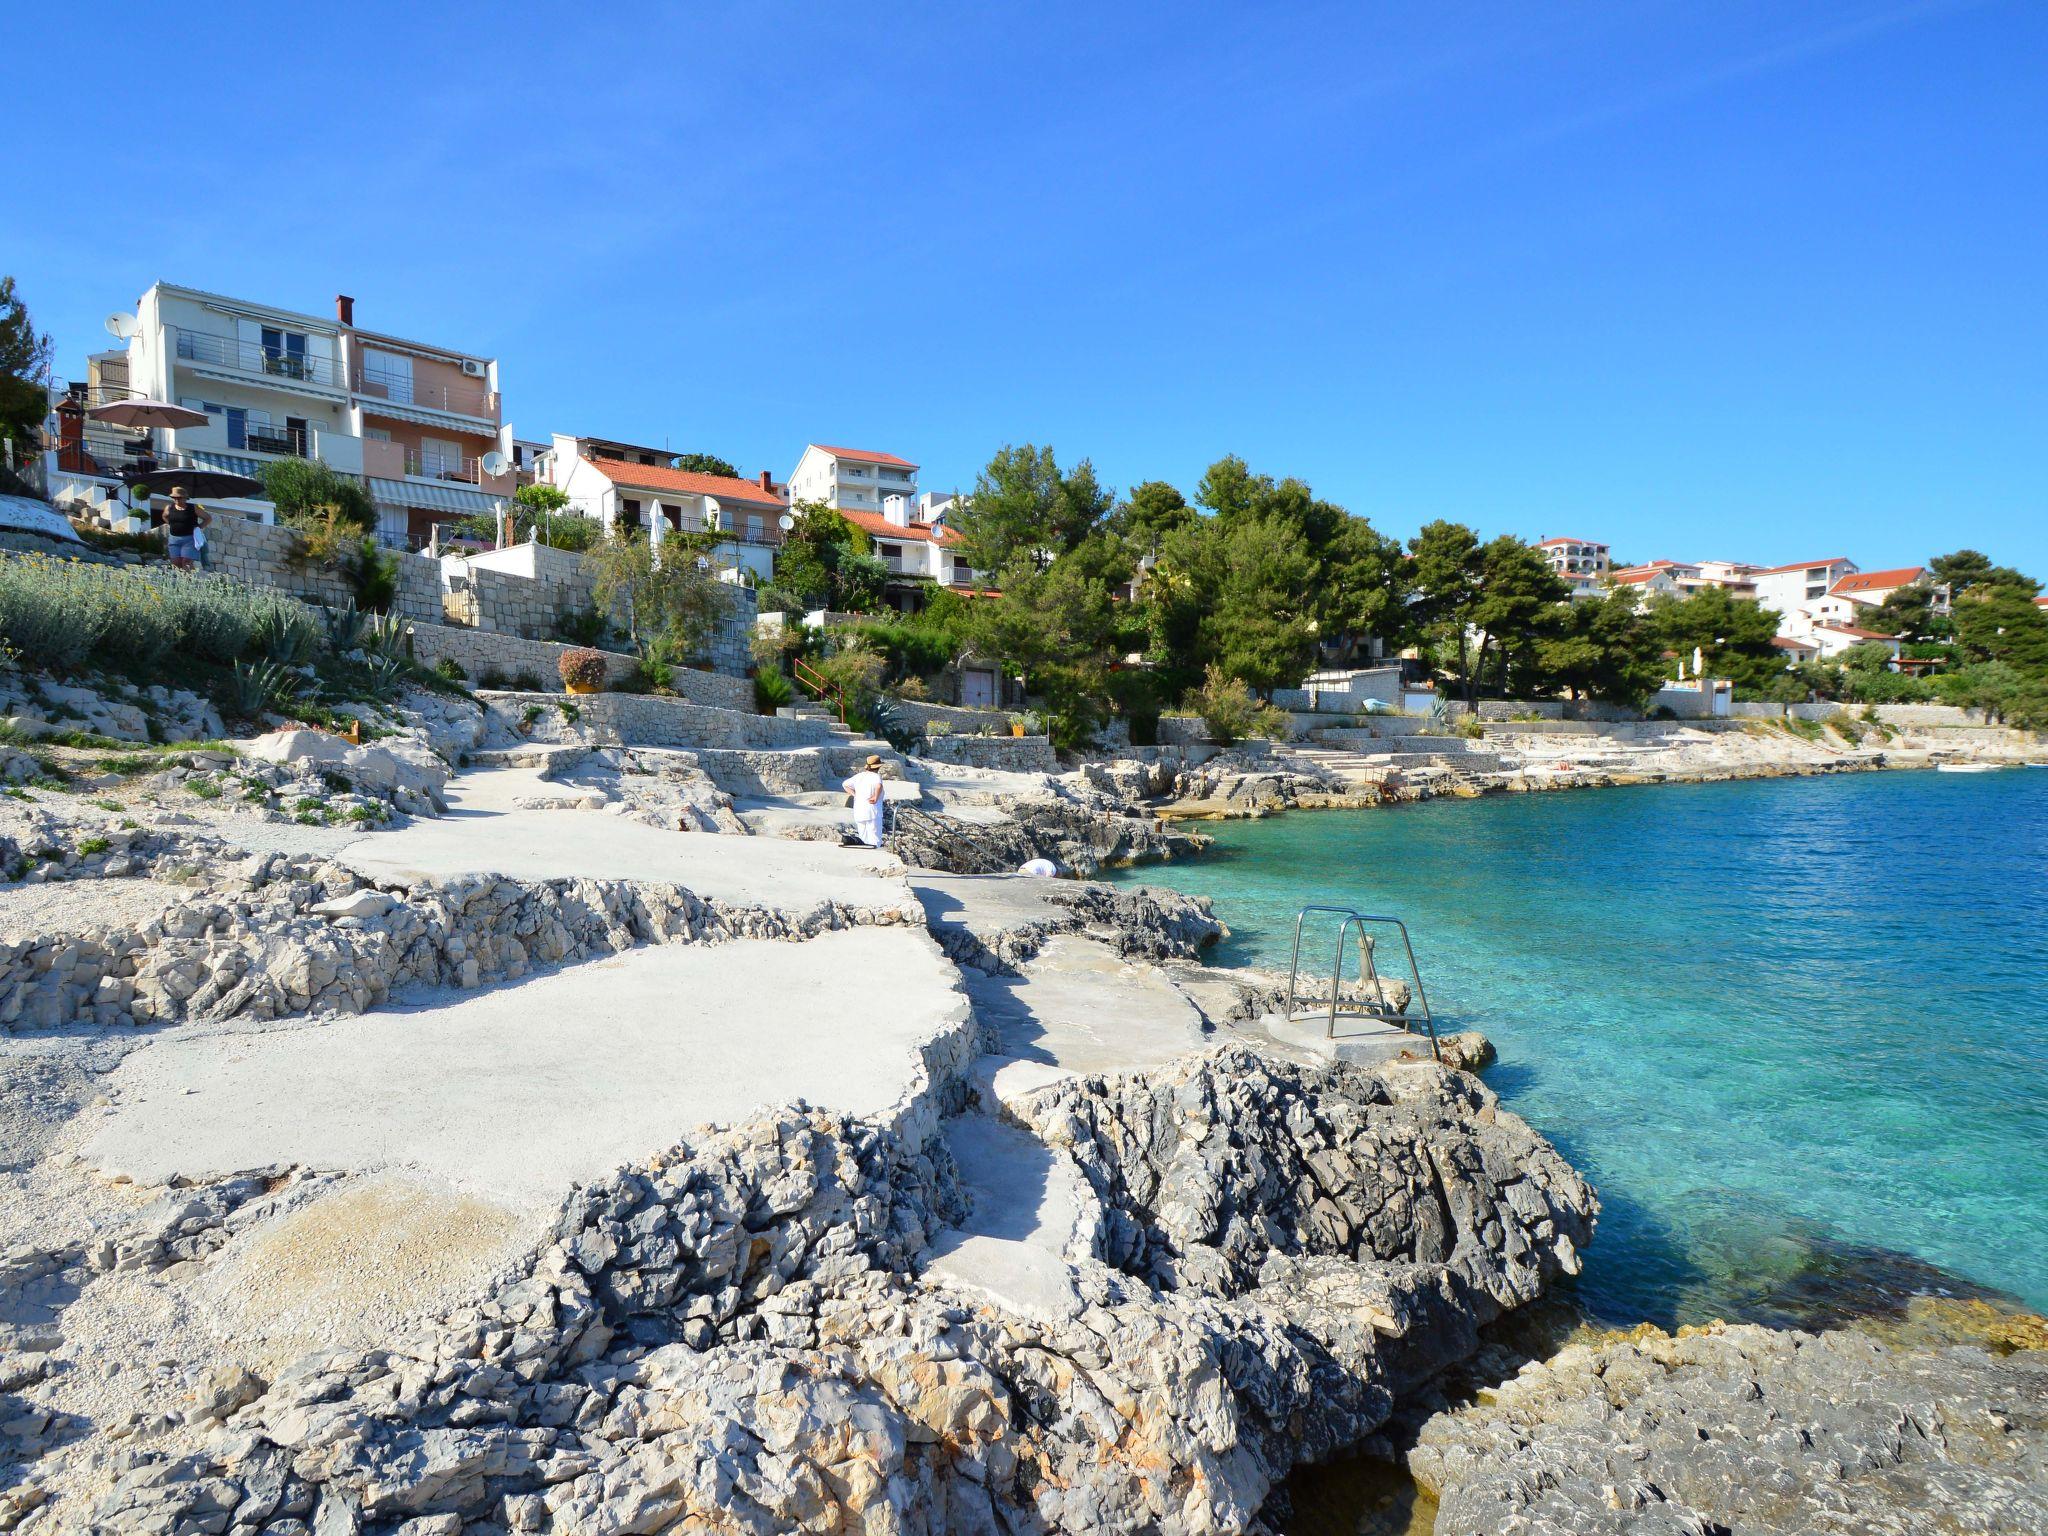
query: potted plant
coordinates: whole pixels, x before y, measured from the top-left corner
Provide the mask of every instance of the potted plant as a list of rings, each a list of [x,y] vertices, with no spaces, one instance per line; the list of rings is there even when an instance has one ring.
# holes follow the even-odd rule
[[[564,687],[570,694],[591,694],[603,691],[607,676],[606,658],[597,649],[577,648],[565,652],[558,661],[558,671]]]
[[[1042,733],[1044,727],[1040,716],[1034,711],[1027,711],[1021,716],[1013,719],[1011,723],[1011,735],[1016,738]]]

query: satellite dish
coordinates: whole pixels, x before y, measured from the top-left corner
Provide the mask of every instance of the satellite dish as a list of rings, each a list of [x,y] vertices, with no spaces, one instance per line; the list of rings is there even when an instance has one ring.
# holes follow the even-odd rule
[[[508,461],[503,453],[493,450],[486,453],[481,457],[480,466],[484,474],[495,477],[504,474],[508,467]]]
[[[794,517],[785,511],[778,520],[779,527],[785,532],[793,530],[795,523]]]
[[[115,312],[108,315],[103,323],[106,330],[117,339],[128,340],[140,333],[140,325],[135,316],[122,312]]]

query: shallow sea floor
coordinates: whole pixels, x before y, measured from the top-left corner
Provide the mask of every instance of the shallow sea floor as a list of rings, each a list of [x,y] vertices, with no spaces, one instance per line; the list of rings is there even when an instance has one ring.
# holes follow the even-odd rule
[[[1125,871],[1116,878],[1207,894],[1233,932],[1217,961],[1286,966],[1296,909],[1317,900],[1408,920],[1440,1028],[1482,1028],[1501,1050],[1485,1079],[1599,1185],[1605,1210],[1577,1299],[1599,1321],[1672,1325],[1716,1316],[1808,1326],[1902,1305],[1909,1294],[1990,1290],[2048,1310],[2048,770],[2013,769],[1994,774],[1885,773],[1495,797],[1356,812],[1313,812],[1217,826],[1218,853],[1204,860]],[[1308,950],[1327,972],[1331,929]]]

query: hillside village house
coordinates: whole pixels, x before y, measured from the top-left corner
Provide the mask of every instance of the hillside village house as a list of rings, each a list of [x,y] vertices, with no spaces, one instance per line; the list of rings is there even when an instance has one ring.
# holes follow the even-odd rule
[[[917,465],[895,455],[808,443],[788,481],[791,500],[819,502],[839,510],[882,514],[892,499],[900,499],[907,509],[918,500]]]
[[[1785,625],[1784,616],[1795,615],[1806,606],[1823,598],[1836,583],[1858,571],[1857,565],[1844,556],[1829,559],[1801,562],[1756,570],[1751,577],[1757,601],[1764,607],[1781,615],[1780,633],[1796,633]]]
[[[907,611],[918,607],[926,584],[932,583],[960,590],[977,590],[977,574],[958,557],[962,537],[945,520],[959,499],[951,494],[917,493],[915,465],[895,455],[809,443],[791,475],[788,489],[793,502],[820,502],[835,509],[872,538],[875,553],[889,569],[892,579],[886,594],[892,605]]]
[[[1878,607],[1894,592],[1913,586],[1927,586],[1931,591],[1934,613],[1946,615],[1950,611],[1948,588],[1932,582],[1932,573],[1924,567],[1915,566],[1874,572],[1861,572],[1841,578],[1832,585],[1825,596],[1804,606],[1805,611],[1813,623],[1856,625],[1861,612]]]
[[[1567,537],[1545,537],[1535,545],[1545,556],[1554,572],[1567,584],[1573,599],[1596,597],[1603,591],[1603,582],[1611,567],[1608,544]]]
[[[167,467],[187,465],[255,476],[270,462],[286,458],[316,459],[366,483],[379,514],[378,537],[389,545],[419,547],[440,522],[491,511],[516,485],[512,473],[486,474],[481,461],[493,452],[509,456],[512,434],[502,418],[497,361],[471,352],[360,329],[355,323],[353,299],[339,295],[331,318],[158,282],[139,299],[126,354],[125,390],[185,405],[208,415],[207,425],[154,433],[154,455]],[[250,498],[209,501],[214,509],[271,521],[269,503]],[[107,365],[95,370],[109,399],[115,396]]]
[[[789,497],[764,470],[756,481],[676,469],[672,452],[614,441],[557,434],[540,462],[543,477],[570,497],[570,510],[599,521],[607,530],[647,528],[657,537],[667,532],[724,534],[711,558],[760,582],[772,578],[774,554],[785,536],[779,522],[789,508]]]

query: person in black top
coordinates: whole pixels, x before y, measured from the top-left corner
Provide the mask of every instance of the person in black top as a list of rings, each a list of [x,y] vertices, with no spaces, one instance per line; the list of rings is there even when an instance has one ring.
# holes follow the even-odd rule
[[[210,514],[196,504],[188,501],[184,486],[174,486],[170,492],[170,501],[163,514],[163,523],[167,533],[168,555],[173,564],[187,570],[200,557],[195,535],[197,529],[211,524]]]

